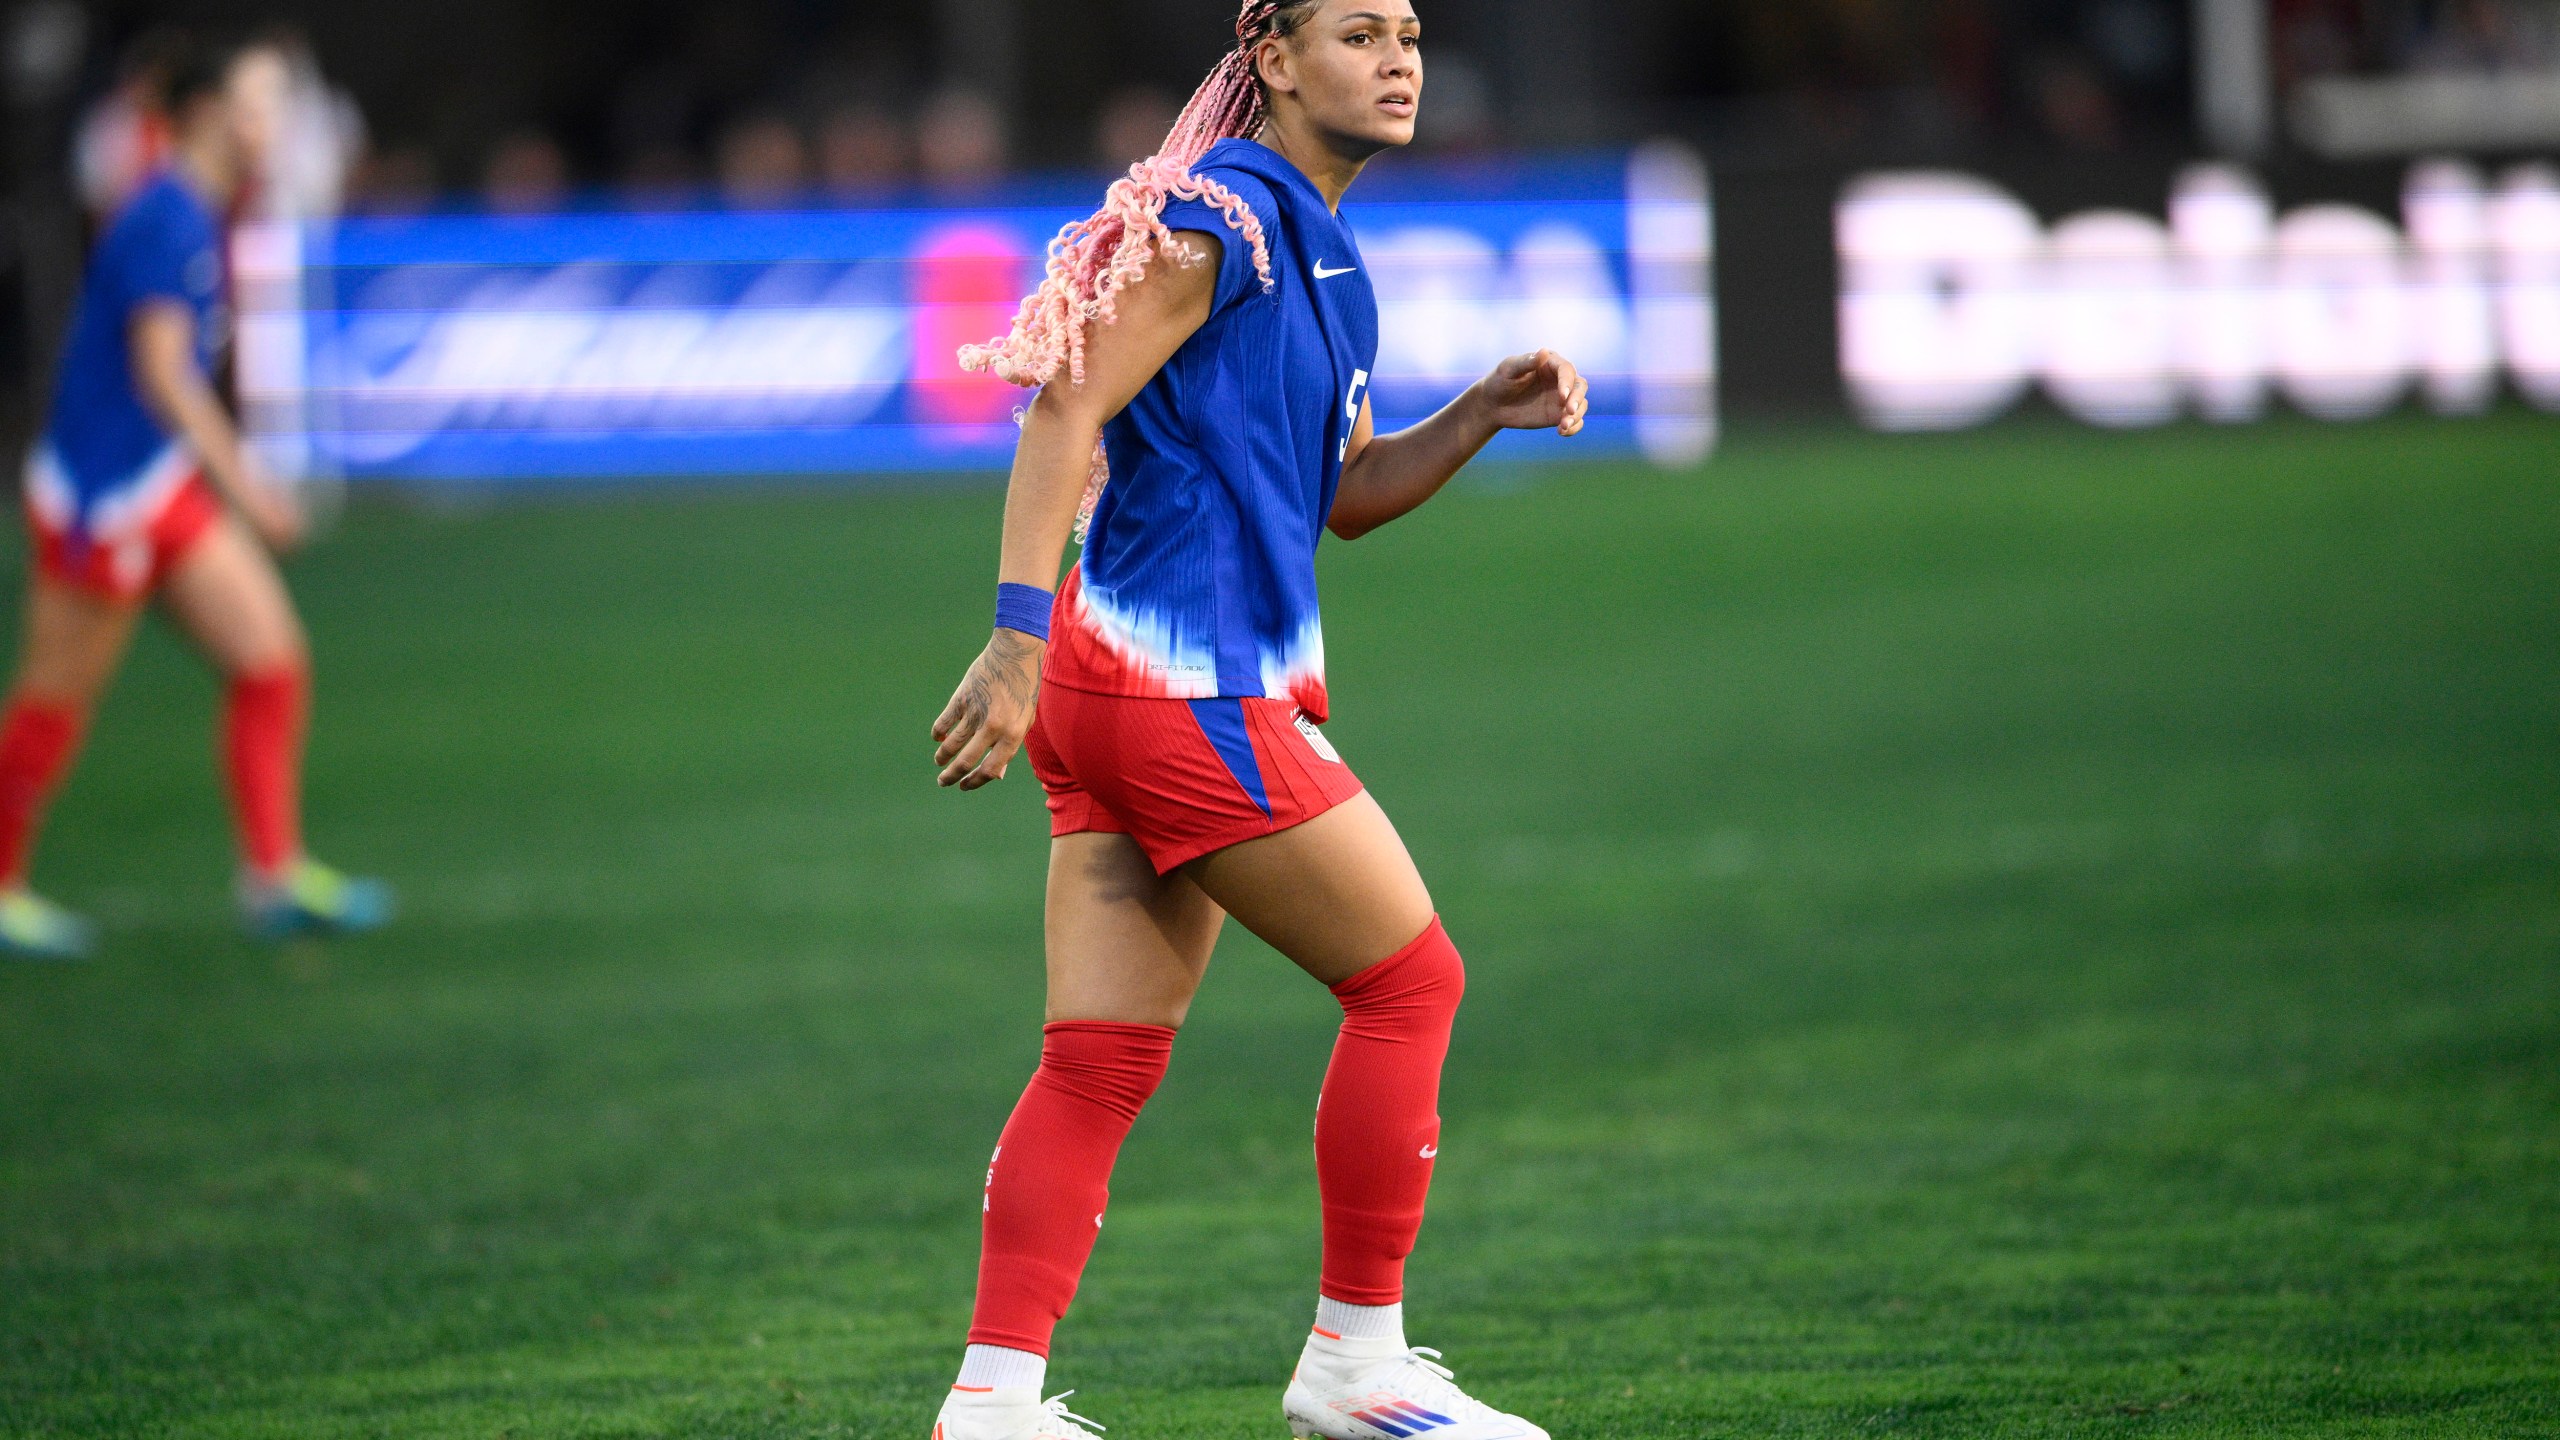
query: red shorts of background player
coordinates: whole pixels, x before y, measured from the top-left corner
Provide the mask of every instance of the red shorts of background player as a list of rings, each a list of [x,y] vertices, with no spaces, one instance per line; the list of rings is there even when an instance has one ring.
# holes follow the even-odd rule
[[[94,507],[87,524],[81,523],[64,487],[41,464],[30,471],[26,507],[37,573],[49,582],[117,604],[137,604],[151,595],[215,526],[224,513],[221,502],[197,470],[191,467],[150,474],[131,490]]]
[[[1178,700],[1107,695],[1051,685],[1043,688],[1025,748],[1046,794],[1054,837],[1080,833],[1128,833],[1162,874],[1219,849],[1297,826],[1360,794],[1363,786],[1310,720],[1290,700],[1257,698]]]

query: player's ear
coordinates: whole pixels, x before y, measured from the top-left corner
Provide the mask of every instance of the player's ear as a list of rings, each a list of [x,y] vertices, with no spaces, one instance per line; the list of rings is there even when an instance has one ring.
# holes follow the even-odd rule
[[[1268,92],[1275,93],[1295,93],[1298,87],[1293,71],[1294,48],[1289,42],[1278,37],[1265,37],[1256,47],[1254,61],[1256,75]]]

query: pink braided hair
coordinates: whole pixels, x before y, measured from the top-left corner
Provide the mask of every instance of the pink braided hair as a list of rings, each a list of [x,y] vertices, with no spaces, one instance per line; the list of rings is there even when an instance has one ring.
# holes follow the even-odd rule
[[[1245,0],[1237,24],[1238,46],[1215,67],[1180,115],[1160,150],[1113,184],[1096,214],[1065,227],[1048,245],[1045,278],[1020,307],[1009,334],[988,344],[961,347],[958,363],[969,372],[990,372],[1013,385],[1037,389],[1064,371],[1074,383],[1082,384],[1089,327],[1116,320],[1116,295],[1142,277],[1150,257],[1161,251],[1181,264],[1193,263],[1160,218],[1173,199],[1200,200],[1219,210],[1252,248],[1254,266],[1266,290],[1274,284],[1264,226],[1240,197],[1224,186],[1189,170],[1218,140],[1257,136],[1266,113],[1266,100],[1255,65],[1255,49],[1267,36],[1289,34],[1318,0]],[[1108,478],[1107,457],[1098,443],[1077,527],[1081,539]]]

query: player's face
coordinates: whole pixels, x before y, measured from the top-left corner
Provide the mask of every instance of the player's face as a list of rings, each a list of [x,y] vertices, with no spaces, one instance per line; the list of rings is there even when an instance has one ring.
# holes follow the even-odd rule
[[[231,137],[241,164],[250,174],[264,174],[277,147],[284,126],[291,76],[284,58],[273,49],[259,48],[245,52],[232,68],[226,90],[229,103]]]
[[[1331,135],[1383,149],[1407,145],[1413,140],[1423,79],[1420,22],[1408,0],[1327,0],[1284,47],[1286,53],[1271,68],[1282,72],[1311,121]]]
[[[176,129],[182,144],[216,168],[216,174],[206,177],[227,186],[237,183],[241,161],[236,106],[225,90],[204,91],[187,102],[176,118]]]

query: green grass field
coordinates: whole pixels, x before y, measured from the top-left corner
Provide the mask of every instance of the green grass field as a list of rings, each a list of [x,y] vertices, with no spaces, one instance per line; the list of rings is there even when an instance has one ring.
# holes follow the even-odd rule
[[[2030,423],[1953,439],[1748,436],[1699,474],[1571,471],[1478,486],[1325,562],[1338,742],[1408,834],[1473,969],[1411,1315],[1474,1388],[1571,1436],[2529,1436],[2560,1432],[2560,429],[2513,413],[2486,421],[2107,436]],[[375,941],[271,953],[234,937],[205,678],[163,633],[143,645],[57,813],[38,878],[110,928],[110,953],[86,969],[0,968],[0,1432],[12,1436],[924,1436],[965,1327],[984,1156],[1037,1051],[1042,811],[1027,773],[976,798],[935,791],[923,732],[983,634],[997,496],[975,491],[567,500],[453,513],[371,503],[294,571],[324,667],[311,790],[318,847],[405,887],[406,923]],[[1318,1238],[1308,1123],[1336,1012],[1325,993],[1238,935],[1120,1167],[1114,1215],[1051,1374],[1120,1440],[1282,1437],[1276,1398],[1309,1316]]]

